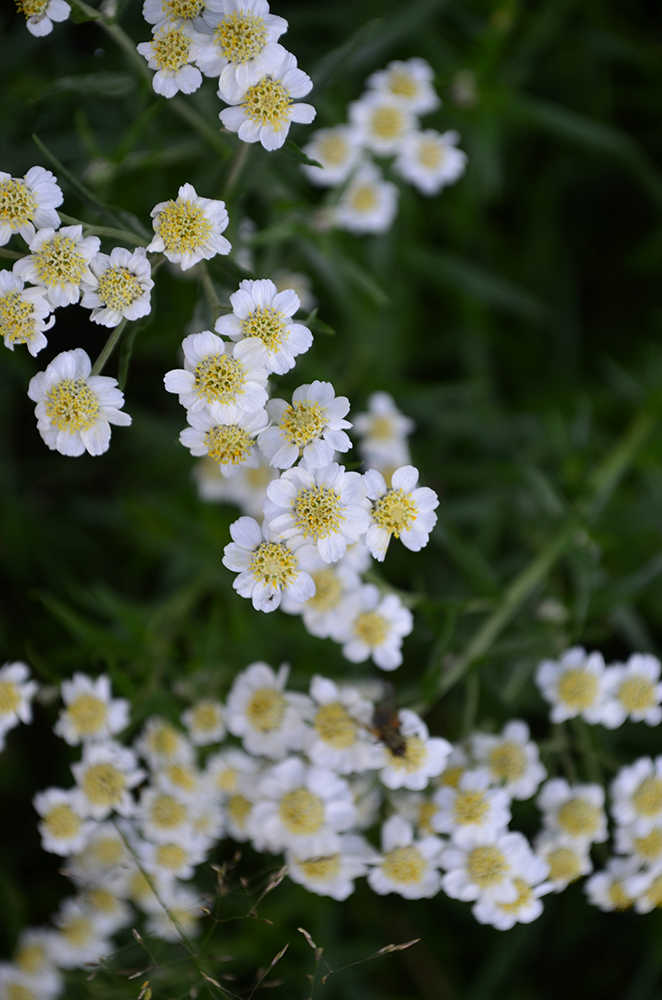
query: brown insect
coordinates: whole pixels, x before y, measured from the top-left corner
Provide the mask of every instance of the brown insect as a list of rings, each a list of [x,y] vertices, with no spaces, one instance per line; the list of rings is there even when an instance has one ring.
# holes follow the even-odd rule
[[[383,743],[394,756],[401,757],[405,755],[407,746],[407,741],[401,730],[394,690],[391,685],[386,685],[382,698],[375,706],[372,718],[372,734]]]

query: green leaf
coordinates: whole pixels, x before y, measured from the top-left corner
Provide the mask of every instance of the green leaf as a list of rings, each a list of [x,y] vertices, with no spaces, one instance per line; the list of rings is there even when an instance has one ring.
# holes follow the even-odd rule
[[[62,76],[35,92],[31,100],[36,101],[66,92],[100,96],[112,99],[125,96],[132,92],[136,86],[136,80],[131,74],[120,72],[102,72],[93,74],[83,74],[76,76]]]
[[[280,149],[288,157],[299,163],[312,166],[323,167],[318,161],[311,158],[293,141],[288,139]]]

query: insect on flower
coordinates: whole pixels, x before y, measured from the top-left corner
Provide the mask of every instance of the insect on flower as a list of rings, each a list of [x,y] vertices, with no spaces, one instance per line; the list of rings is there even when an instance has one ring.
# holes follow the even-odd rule
[[[401,730],[401,724],[399,718],[393,685],[387,684],[384,687],[381,700],[375,705],[372,718],[372,734],[387,747],[394,756],[402,757],[406,754],[407,741]]]

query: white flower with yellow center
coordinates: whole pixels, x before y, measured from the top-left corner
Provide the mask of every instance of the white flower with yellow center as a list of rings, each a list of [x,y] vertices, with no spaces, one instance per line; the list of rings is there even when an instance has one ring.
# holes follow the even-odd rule
[[[584,887],[589,902],[605,912],[624,911],[633,907],[637,893],[632,894],[630,890],[631,879],[640,872],[639,862],[632,858],[610,858],[605,869],[594,874],[588,879]],[[641,884],[635,886],[635,890],[640,890]]]
[[[14,273],[34,285],[41,286],[46,289],[48,299],[54,307],[62,307],[79,302],[83,280],[90,289],[97,284],[89,265],[100,249],[100,240],[97,236],[82,237],[82,225],[63,227],[56,232],[53,228],[40,228],[29,242],[30,255],[18,260],[13,267]]]
[[[33,805],[42,820],[37,826],[42,839],[42,847],[45,851],[65,856],[81,851],[84,847],[96,824],[88,820],[86,806],[84,798],[78,789],[64,789],[52,788],[36,794],[33,799]]]
[[[617,826],[614,832],[614,848],[616,853],[629,855],[637,859],[641,865],[655,866],[662,864],[662,822],[654,826],[644,833],[631,826]]]
[[[394,154],[400,151],[405,136],[419,125],[417,119],[407,108],[399,98],[381,92],[367,92],[361,99],[350,104],[348,110],[350,122],[355,128],[357,142],[364,147],[381,156]]]
[[[553,891],[554,886],[547,879],[548,867],[545,861],[532,854],[521,866],[525,871],[520,870],[513,880],[513,884],[517,892],[517,897],[512,901],[504,902],[485,897],[479,898],[472,908],[472,914],[479,923],[491,925],[500,930],[509,930],[517,923],[530,923],[539,918],[544,910],[540,897]]]
[[[300,386],[293,392],[291,405],[280,399],[271,399],[267,404],[267,411],[274,425],[261,433],[258,439],[259,447],[272,466],[282,469],[290,468],[302,456],[308,469],[322,468],[332,462],[335,452],[347,452],[351,447],[351,441],[345,430],[353,425],[345,419],[350,405],[347,396],[336,397],[333,385],[328,382],[317,381]]]
[[[367,495],[373,502],[372,522],[366,534],[366,542],[374,558],[380,561],[384,560],[391,537],[400,538],[405,546],[412,551],[418,551],[428,544],[429,535],[437,521],[437,516],[434,512],[439,503],[437,494],[428,487],[415,488],[420,474],[415,467],[408,465],[396,470],[391,477],[391,486],[387,487],[385,479],[377,470],[371,469],[366,472],[364,477]]]
[[[276,40],[287,30],[288,22],[283,18],[269,13],[269,4],[264,0],[220,0],[220,9],[214,16],[210,24],[211,33],[197,60],[197,64],[205,75],[219,77],[219,94],[234,93],[237,88],[244,89],[260,80],[275,62],[283,58],[285,51]]]
[[[26,928],[20,934],[13,955],[13,961],[15,968],[40,990],[38,996],[48,998],[59,995],[62,990],[61,976],[53,964],[51,953],[54,931],[50,929],[40,928]]]
[[[490,789],[490,774],[484,769],[466,770],[461,777],[456,788],[447,786],[439,788],[434,794],[433,800],[437,808],[431,820],[431,824],[435,832],[453,834],[455,830],[469,826],[494,831],[506,828],[511,818],[509,793],[502,789]]]
[[[0,246],[6,245],[13,233],[19,233],[28,244],[32,241],[36,230],[44,228],[57,229],[61,223],[56,209],[63,201],[62,192],[53,173],[39,166],[34,166],[21,178],[12,178],[10,174],[0,171]]]
[[[165,839],[157,842],[144,840],[139,842],[136,849],[136,853],[141,866],[147,874],[156,876],[164,882],[171,882],[175,879],[187,880],[193,877],[196,867],[204,861],[207,853],[207,844],[203,839],[192,837],[183,842],[176,839],[171,840]]]
[[[404,137],[399,153],[394,162],[394,170],[405,180],[409,182],[426,196],[434,196],[444,187],[455,183],[466,171],[467,154],[456,147],[461,137],[453,130],[441,134],[432,129],[427,129],[422,131],[413,131]]]
[[[238,792],[247,785],[255,785],[257,775],[263,767],[263,763],[243,751],[236,748],[228,748],[207,758],[205,769],[205,778],[208,786],[215,798],[222,802]]]
[[[327,563],[335,563],[344,556],[348,544],[355,542],[364,534],[370,522],[363,478],[359,473],[349,472],[335,462],[311,471],[301,466],[286,470],[279,479],[269,484],[263,507],[265,518],[275,539],[291,539],[301,537],[314,545],[321,558]]]
[[[95,824],[83,849],[68,860],[67,869],[74,882],[83,886],[103,884],[113,877],[127,865],[131,857],[126,842],[131,842],[133,838],[133,827],[128,828],[110,821]]]
[[[199,457],[208,456],[216,465],[222,476],[227,478],[235,476],[241,469],[259,469],[260,461],[256,446],[257,435],[268,423],[267,411],[263,409],[254,412],[241,414],[234,423],[220,423],[206,410],[195,412],[187,411],[188,427],[181,431],[179,437],[180,443],[189,449],[192,455]]]
[[[548,865],[549,871],[547,878],[557,893],[561,891],[584,875],[591,873],[593,868],[589,852],[589,845],[580,841],[574,842],[567,839],[560,839],[555,832],[545,831],[538,836],[535,843],[535,853]]]
[[[32,721],[32,700],[38,689],[37,683],[29,678],[30,674],[28,666],[23,662],[5,663],[0,670],[0,737],[21,722],[28,724]]]
[[[514,881],[530,867],[532,854],[527,839],[519,832],[491,831],[470,826],[456,831],[452,843],[442,852],[441,863],[447,872],[442,881],[442,887],[449,897],[466,901],[473,901],[483,898],[502,903],[513,903],[517,901],[520,893]]]
[[[183,271],[204,259],[208,260],[219,254],[229,254],[232,245],[222,234],[229,222],[228,214],[224,202],[198,196],[194,187],[187,182],[179,188],[177,199],[159,203],[151,211],[155,236],[146,249],[152,252],[162,252],[169,261],[179,264]]]
[[[95,679],[77,672],[71,681],[63,681],[61,685],[61,693],[66,708],[61,711],[53,731],[72,746],[89,741],[103,740],[122,731],[129,723],[130,703],[125,699],[112,699],[110,678],[106,674]]]
[[[285,756],[289,751],[301,749],[306,737],[306,720],[312,716],[312,703],[306,695],[284,691],[290,669],[283,663],[277,674],[265,663],[254,663],[236,677],[226,701],[226,724],[229,732],[241,738],[246,751],[256,756],[277,760]]]
[[[199,922],[205,911],[204,904],[198,893],[184,886],[173,884],[165,887],[160,897],[165,905],[165,909],[160,904],[152,909],[146,928],[148,934],[169,942],[182,942],[199,934]]]
[[[352,662],[362,662],[370,658],[380,669],[388,671],[396,669],[402,662],[402,640],[413,630],[413,615],[396,594],[383,595],[374,584],[365,584],[352,594],[352,600],[345,603],[346,617],[334,638],[343,645],[342,654]]]
[[[210,331],[186,336],[182,344],[186,368],[170,370],[164,377],[166,391],[178,394],[180,403],[189,411],[196,413],[204,409],[219,423],[232,424],[246,414],[263,410],[267,399],[266,383],[268,374],[264,368],[254,363],[250,346],[243,343],[228,346],[220,337]]]
[[[383,785],[392,790],[403,788],[416,791],[422,790],[427,787],[431,779],[441,774],[453,747],[447,740],[439,737],[430,737],[427,726],[416,713],[408,709],[400,709],[397,714],[399,725],[399,732],[404,744],[389,744],[386,740],[381,743],[383,764],[379,777]]]
[[[77,899],[81,906],[93,916],[98,929],[99,933],[111,935],[132,923],[135,916],[134,912],[127,902],[110,889],[103,887],[88,887]]]
[[[254,363],[276,374],[283,374],[295,366],[295,357],[307,351],[312,344],[313,338],[309,329],[301,324],[292,322],[292,318],[299,308],[299,298],[291,288],[280,292],[271,279],[247,280],[240,282],[239,289],[229,296],[233,312],[220,317],[215,324],[216,332],[233,340],[249,343],[254,353]]]
[[[408,454],[407,438],[413,431],[415,427],[414,421],[400,412],[391,395],[386,392],[374,392],[368,399],[368,407],[367,412],[356,415],[354,419],[354,429],[359,438],[359,448],[365,463],[374,467],[378,467],[385,463],[392,467],[394,455]],[[408,458],[398,464],[408,465]]]
[[[281,541],[275,540],[266,525],[261,526],[251,517],[241,517],[230,526],[230,533],[233,541],[225,546],[222,562],[225,567],[239,574],[233,582],[233,587],[242,597],[250,598],[256,610],[267,612],[275,611],[280,605],[283,593],[298,602],[306,601],[315,594],[315,585],[307,569],[316,554],[315,548],[301,535]]]
[[[324,857],[337,853],[340,845],[338,834],[349,830],[354,824],[355,808],[351,791],[347,782],[329,770],[307,765],[298,757],[290,757],[267,771],[260,782],[255,803],[248,822],[249,835],[256,849],[277,852],[290,848],[300,858]]]
[[[34,977],[27,974],[14,962],[0,962],[0,999],[5,1000],[55,1000],[63,991],[63,980],[61,974],[51,965],[48,973],[40,977]]]
[[[287,614],[301,614],[308,633],[321,638],[332,637],[338,642],[345,629],[354,594],[361,584],[360,577],[353,567],[347,563],[347,556],[330,566],[318,556],[315,563],[311,563],[308,569],[315,586],[315,594],[304,603],[292,601],[287,595],[283,596],[281,607]]]
[[[313,84],[309,76],[298,68],[296,58],[280,46],[274,46],[274,50],[265,59],[262,68],[264,75],[247,85],[242,81],[226,79],[218,94],[221,99],[232,106],[221,111],[219,116],[224,126],[231,132],[237,132],[240,140],[251,143],[258,142],[269,151],[284,145],[291,122],[310,124],[317,113],[312,105],[293,102],[309,93]]]
[[[423,58],[416,57],[405,61],[394,61],[389,63],[386,68],[373,73],[366,81],[367,88],[389,97],[396,99],[411,112],[418,115],[426,114],[438,108],[442,104],[433,87],[434,72],[431,66]]]
[[[541,782],[548,776],[546,770],[540,761],[538,746],[530,739],[530,729],[524,721],[513,720],[507,723],[500,735],[476,733],[471,737],[471,751],[475,761],[489,772],[492,784],[503,787],[511,798],[523,800],[533,797]]]
[[[181,796],[152,787],[148,787],[143,790],[137,810],[135,820],[145,838],[151,841],[159,843],[179,842],[185,844],[189,843],[193,836],[190,818],[190,806],[185,797]]]
[[[130,790],[140,783],[145,776],[144,771],[138,767],[136,758],[132,751],[113,741],[102,743],[88,743],[83,745],[82,761],[70,765],[77,785],[84,797],[85,814],[97,820],[105,819],[114,811],[123,816],[133,815],[135,804],[130,794]]]
[[[614,819],[620,826],[631,826],[638,835],[645,835],[654,828],[662,824],[662,755],[654,759],[647,757],[638,758],[632,765],[621,768],[610,787],[610,794],[612,802],[611,812]]]
[[[46,289],[40,286],[26,288],[22,279],[9,271],[0,271],[0,334],[6,347],[13,351],[16,345],[25,344],[33,357],[48,344],[44,332],[52,327],[55,322],[55,317],[51,315],[53,307],[48,299]]]
[[[542,661],[536,670],[535,679],[543,697],[551,704],[550,720],[556,723],[579,716],[592,725],[603,721],[606,698],[605,677],[605,665],[602,655],[598,652],[588,653],[581,647],[574,647],[564,653],[559,661]]]
[[[398,189],[396,185],[385,180],[379,168],[372,162],[367,162],[358,167],[345,188],[337,205],[330,209],[329,219],[332,224],[357,235],[385,232],[389,229],[396,215],[398,206]]]
[[[556,778],[545,782],[535,802],[542,812],[544,826],[555,833],[561,840],[585,844],[604,842],[607,838],[607,819],[604,810],[605,793],[602,786],[593,784],[578,784],[571,786],[564,778]]]
[[[185,24],[200,32],[209,33],[215,15],[217,0],[144,0],[142,11],[144,19],[149,23],[159,27],[165,22],[170,22],[180,25]]]
[[[627,896],[631,899],[637,913],[648,913],[654,910],[662,909],[662,864],[658,863],[632,874],[624,880],[623,887]]]
[[[295,851],[287,850],[285,854],[287,873],[291,880],[305,887],[308,891],[340,901],[349,897],[354,891],[354,880],[367,874],[370,865],[378,861],[378,854],[365,839],[355,834],[344,834],[339,837],[338,851],[330,855],[305,859],[298,857]]]
[[[202,773],[195,763],[183,762],[172,762],[152,772],[151,777],[153,786],[160,790],[179,797],[190,803],[197,803],[206,796],[208,790]]]
[[[182,714],[181,721],[188,731],[191,742],[194,746],[202,746],[221,742],[225,735],[224,710],[220,702],[209,698],[204,698],[194,704]]]
[[[401,816],[395,815],[383,824],[381,833],[382,853],[371,868],[367,880],[373,891],[381,895],[396,893],[406,899],[429,898],[439,893],[441,881],[439,869],[443,842],[436,836],[415,838],[413,826]]]
[[[68,19],[71,9],[70,5],[64,0],[18,0],[18,9],[25,14],[28,31],[36,37],[41,37],[50,33],[53,28],[53,22],[61,22]]]
[[[114,947],[101,930],[96,914],[77,900],[71,898],[64,901],[53,921],[58,931],[53,940],[52,957],[56,965],[62,968],[79,968],[88,964],[95,965],[102,959],[113,953]]]
[[[151,84],[155,92],[167,98],[172,98],[179,92],[190,94],[197,90],[202,84],[202,74],[195,65],[205,40],[204,36],[197,32],[187,24],[164,21],[154,29],[154,35],[150,41],[140,43],[136,46],[138,53],[147,60],[149,68],[156,71]]]
[[[161,770],[173,764],[193,764],[195,753],[193,747],[183,733],[167,720],[158,716],[152,716],[147,721],[139,737],[135,742],[135,750],[149,765],[152,770]]]
[[[133,253],[125,248],[115,247],[109,255],[100,252],[89,265],[95,279],[93,287],[88,290],[85,280],[82,284],[83,293],[81,305],[92,310],[90,320],[107,327],[116,327],[123,318],[135,320],[149,314],[151,310],[150,293],[154,283],[151,277],[151,269],[144,247],[139,247]]]
[[[316,705],[304,747],[306,753],[313,764],[341,774],[359,773],[381,767],[383,763],[382,750],[371,737],[372,703],[363,698],[356,688],[348,686],[339,687],[330,679],[315,674],[311,682],[310,695]]]
[[[659,659],[649,654],[634,653],[625,664],[619,664],[606,668],[605,676],[606,696],[607,700],[602,721],[607,728],[618,728],[627,718],[636,723],[642,721],[651,726],[657,726],[662,720],[662,685],[660,681],[661,665]]]
[[[302,169],[311,183],[321,186],[331,186],[342,183],[347,179],[358,162],[361,150],[354,127],[347,125],[339,125],[334,127],[321,129],[313,133],[310,141],[305,145],[304,150],[308,157],[318,162],[320,166],[303,165]]]
[[[28,395],[36,404],[37,429],[48,447],[68,456],[80,456],[86,451],[92,455],[100,455],[108,449],[111,435],[111,424],[129,426],[132,417],[121,411],[125,399],[114,378],[91,374],[91,361],[84,350],[77,348],[57,355],[44,371],[34,376],[29,383]]]

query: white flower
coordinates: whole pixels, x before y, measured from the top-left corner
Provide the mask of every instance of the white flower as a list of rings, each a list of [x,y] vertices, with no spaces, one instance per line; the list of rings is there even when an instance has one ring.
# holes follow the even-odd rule
[[[90,375],[91,361],[84,350],[78,348],[57,355],[44,371],[34,376],[29,383],[28,395],[36,404],[37,427],[48,448],[69,456],[80,456],[85,451],[92,455],[103,454],[109,447],[111,432],[110,424],[125,426],[131,424],[131,417],[120,410],[124,403],[124,397],[113,377]]]
[[[121,822],[110,822],[95,822],[83,849],[68,859],[67,868],[73,881],[82,886],[98,885],[106,883],[117,875],[129,862],[131,856],[126,843],[132,843],[134,836],[133,827],[126,826]]]
[[[587,653],[582,647],[573,647],[564,654],[559,661],[542,661],[536,671],[535,680],[544,698],[553,706],[550,715],[551,721],[558,723],[581,715],[584,720],[591,724],[601,723],[604,714],[605,696],[604,676],[605,672],[604,660],[599,652]]]
[[[373,705],[362,697],[357,689],[349,686],[339,687],[330,679],[315,674],[311,681],[310,694],[316,705],[304,746],[305,752],[313,764],[341,774],[359,773],[380,767],[383,763],[382,748],[376,745],[371,735],[371,725]]]
[[[37,682],[29,679],[30,671],[26,664],[21,662],[5,663],[0,670],[0,737],[17,725],[20,721],[26,724],[32,722],[32,700],[38,688]]]
[[[430,196],[436,195],[443,187],[455,183],[466,170],[467,154],[457,148],[460,137],[458,133],[452,130],[441,134],[432,129],[409,132],[403,139],[399,152],[394,162],[394,170],[424,194]]]
[[[502,903],[515,903],[521,893],[515,882],[518,877],[526,877],[529,870],[541,866],[547,871],[547,866],[533,855],[527,840],[521,833],[480,829],[472,826],[456,831],[452,844],[443,851],[440,864],[448,871],[442,881],[443,890],[452,898],[468,901],[474,901],[480,898]]]
[[[439,870],[443,843],[436,835],[415,839],[413,826],[402,817],[395,815],[383,824],[381,833],[382,855],[371,869],[367,878],[368,883],[375,892],[382,895],[394,892],[407,899],[430,898],[438,893],[441,882]]]
[[[167,720],[157,716],[152,716],[147,721],[141,734],[135,742],[135,750],[146,761],[152,770],[161,770],[172,764],[190,764],[195,757],[192,745],[180,731]]]
[[[206,501],[235,504],[243,514],[262,519],[262,506],[266,493],[266,486],[280,474],[266,462],[261,451],[256,450],[257,464],[254,468],[247,464],[241,465],[232,477],[223,476],[218,462],[208,456],[199,460],[193,471],[198,488],[199,497]]]
[[[359,235],[370,233],[382,233],[389,229],[396,215],[398,206],[398,189],[396,185],[383,179],[383,175],[374,163],[368,162],[358,168],[342,193],[339,203],[331,209],[329,217],[332,224],[337,227]]]
[[[179,24],[186,24],[201,32],[209,32],[215,15],[217,0],[144,0],[142,11],[143,16],[148,23],[160,26],[162,22],[169,21]]]
[[[287,850],[285,856],[289,877],[295,882],[304,886],[308,891],[340,901],[349,897],[354,892],[354,879],[363,876],[367,873],[369,864],[379,859],[376,851],[361,837],[355,834],[345,834],[338,837],[338,851],[330,855],[305,859],[299,858],[294,850]]]
[[[306,736],[306,720],[312,713],[312,703],[307,696],[297,693],[284,691],[289,671],[287,665],[282,665],[277,674],[266,663],[254,663],[237,676],[226,700],[226,724],[230,733],[241,738],[245,749],[250,753],[276,760],[285,756],[288,751],[301,749]]]
[[[279,292],[290,290],[294,291],[299,300],[299,312],[309,312],[317,305],[317,300],[312,290],[312,282],[308,274],[283,268],[279,268],[272,273],[272,279]]]
[[[437,515],[433,512],[439,503],[437,495],[433,490],[427,487],[416,488],[419,474],[415,467],[408,465],[396,470],[391,477],[391,488],[387,487],[384,477],[372,468],[364,474],[367,496],[373,501],[372,522],[365,540],[374,558],[380,561],[384,560],[391,537],[401,538],[403,544],[412,551],[418,551],[427,545],[430,533],[437,520]]]
[[[399,731],[405,746],[382,746],[384,763],[379,775],[381,782],[389,789],[405,788],[419,791],[427,787],[430,778],[440,775],[452,750],[451,744],[447,740],[437,737],[430,738],[427,727],[417,714],[408,709],[400,709],[398,713]]]
[[[15,959],[14,963],[6,962],[0,962],[0,1000],[13,1000],[18,997],[22,1000],[55,1000],[63,991],[63,980],[61,975],[51,962],[39,975],[32,975],[26,972]],[[50,932],[53,937],[55,932]]]
[[[619,664],[606,668],[605,681],[607,702],[604,711],[603,724],[609,728],[617,728],[628,718],[635,722],[643,721],[652,726],[657,726],[662,720],[662,684],[660,680],[661,665],[659,660],[653,655],[634,653],[625,665]]]
[[[258,442],[260,448],[273,467],[284,469],[290,468],[301,456],[309,470],[320,468],[332,463],[335,451],[346,452],[351,448],[351,441],[344,430],[352,426],[345,418],[350,406],[347,396],[336,397],[333,385],[328,382],[317,381],[300,386],[293,392],[291,405],[280,399],[271,399],[267,404],[267,411],[274,424],[259,435]]]
[[[202,50],[204,37],[185,23],[175,23],[166,21],[156,26],[152,40],[140,43],[136,47],[139,54],[147,60],[149,68],[156,71],[152,81],[154,92],[171,99],[179,92],[190,94],[197,90],[202,84],[202,75],[199,69],[192,64],[196,62]]]
[[[311,140],[302,148],[308,157],[319,162],[321,166],[302,165],[302,169],[311,183],[322,186],[331,186],[343,183],[349,176],[359,160],[361,148],[357,140],[355,128],[348,125],[338,125],[330,128],[321,129],[313,133]]]
[[[257,82],[286,51],[276,41],[287,29],[288,23],[285,19],[269,12],[269,4],[264,0],[222,0],[219,12],[215,13],[211,23],[211,34],[201,51],[196,63],[205,75],[219,77],[219,92],[223,95],[226,91],[234,92],[237,88],[244,89]]]
[[[389,155],[399,152],[405,136],[417,127],[418,123],[417,119],[400,99],[385,93],[368,91],[361,99],[350,104],[348,110],[350,122],[354,126],[357,140],[360,144],[378,155]]]
[[[187,182],[179,188],[177,199],[159,203],[151,210],[155,236],[146,249],[155,252],[163,252],[169,261],[180,264],[182,270],[187,270],[203,259],[208,260],[219,254],[229,254],[232,245],[222,234],[229,222],[228,214],[224,202],[198,196],[193,186]]]
[[[654,759],[647,757],[638,758],[632,765],[621,768],[610,787],[610,793],[612,801],[611,810],[613,817],[618,824],[624,826],[631,825],[639,836],[647,834],[662,823],[662,755]]]
[[[299,298],[292,289],[279,292],[274,282],[268,279],[252,280],[246,279],[240,283],[239,289],[229,296],[233,312],[217,319],[214,330],[234,341],[249,341],[254,352],[255,363],[271,372],[283,374],[295,366],[295,356],[306,352],[311,346],[313,338],[309,329],[301,324],[292,322],[291,318],[299,309]]]
[[[29,242],[30,255],[18,260],[13,268],[14,273],[32,284],[45,287],[49,301],[55,307],[62,307],[79,302],[83,280],[90,289],[97,284],[89,265],[100,249],[100,238],[95,236],[82,237],[82,225],[64,227],[56,231],[51,227],[39,229]]]
[[[165,904],[165,908],[159,903],[153,907],[146,925],[147,933],[167,941],[176,942],[182,942],[182,932],[187,939],[196,936],[199,931],[199,920],[205,911],[199,894],[185,886],[179,886],[174,883],[169,887],[165,887],[163,893],[158,894]]]
[[[164,377],[164,383],[167,391],[178,394],[180,403],[194,413],[206,408],[211,416],[220,423],[231,424],[243,416],[263,409],[267,400],[265,385],[267,378],[265,369],[255,364],[249,344],[242,343],[227,346],[221,338],[209,330],[186,336],[182,344],[186,368],[170,370]]]
[[[223,81],[224,85],[219,91],[219,97],[227,103],[234,106],[221,111],[219,116],[224,126],[231,132],[237,132],[240,140],[251,143],[260,141],[265,149],[272,150],[280,147],[285,143],[291,122],[309,124],[314,119],[316,112],[312,105],[301,103],[294,104],[294,100],[307,95],[313,87],[310,77],[298,68],[296,58],[280,46],[275,46],[269,58],[265,58],[262,68],[264,75],[247,86],[229,79]]]
[[[136,759],[132,751],[112,741],[105,743],[84,743],[82,760],[71,765],[74,778],[85,799],[84,807],[87,815],[97,820],[105,819],[113,810],[124,816],[131,815],[134,810],[134,802],[129,794],[130,790],[140,783],[146,774],[138,767]]]
[[[538,747],[530,738],[530,731],[527,723],[517,720],[511,720],[504,728],[500,736],[476,733],[471,737],[471,752],[477,763],[488,769],[493,784],[502,785],[512,798],[524,800],[534,795],[540,784],[547,776],[546,770],[540,761]]]
[[[100,934],[113,934],[132,923],[134,919],[134,911],[127,902],[110,889],[103,887],[89,887],[76,899],[93,918]]]
[[[496,831],[506,828],[511,818],[509,805],[510,797],[504,789],[490,789],[490,776],[486,770],[478,769],[464,772],[455,788],[447,786],[438,789],[432,797],[437,809],[431,819],[431,824],[435,832],[453,834],[458,828],[469,827]]]
[[[62,711],[54,727],[54,732],[72,746],[91,740],[94,741],[103,740],[123,730],[128,725],[130,705],[127,699],[112,699],[110,681],[106,674],[94,679],[80,673],[75,673],[72,680],[62,682],[61,691],[66,708]]]
[[[181,717],[182,722],[187,728],[192,743],[197,746],[202,746],[221,741],[225,734],[225,727],[223,719],[223,706],[217,701],[210,699],[201,699],[183,713]]]
[[[543,822],[546,828],[554,831],[560,840],[573,843],[589,844],[595,842],[604,842],[607,838],[607,823],[604,808],[605,795],[602,786],[593,784],[579,784],[570,786],[566,779],[556,778],[546,782],[537,798],[536,803],[543,813]]]
[[[275,541],[265,526],[261,526],[251,517],[241,517],[230,526],[230,533],[233,541],[224,547],[223,565],[239,574],[233,583],[234,589],[243,597],[250,598],[256,610],[267,612],[277,610],[284,592],[294,600],[300,602],[308,600],[315,593],[315,584],[306,569],[316,551],[301,535],[282,541]]]
[[[221,751],[207,758],[205,770],[205,778],[208,786],[218,800],[223,801],[236,794],[246,782],[252,785],[256,784],[256,776],[263,769],[264,763],[241,750],[232,747]]]
[[[354,419],[354,428],[360,439],[359,446],[364,461],[369,464],[375,464],[380,460],[392,464],[394,452],[398,452],[403,448],[407,449],[406,439],[413,431],[415,427],[414,421],[399,411],[391,395],[386,392],[374,392],[368,399],[368,409],[366,413],[358,414]]]
[[[158,769],[152,772],[151,778],[153,786],[158,789],[177,796],[191,803],[198,803],[201,799],[206,797],[208,790],[204,776],[193,762],[185,761],[177,761],[162,766]]]
[[[249,413],[242,413],[234,423],[220,423],[206,410],[195,412],[188,410],[187,417],[190,426],[181,431],[179,437],[180,443],[189,449],[192,455],[200,457],[207,456],[215,463],[223,477],[233,477],[243,468],[259,469],[260,462],[255,443],[257,435],[268,423],[267,410],[259,410]]]
[[[438,108],[441,103],[433,87],[434,72],[431,66],[422,58],[414,57],[405,62],[397,61],[390,62],[385,69],[371,74],[366,81],[366,86],[370,89],[396,99],[411,112],[420,115],[428,113]]]
[[[42,839],[42,848],[46,851],[66,856],[82,850],[96,824],[86,819],[87,814],[84,797],[78,789],[67,789],[52,788],[36,794],[33,799],[33,806],[43,821],[37,825]]]
[[[95,279],[94,285],[89,291],[84,279],[81,287],[83,292],[81,306],[92,309],[91,320],[107,327],[117,326],[123,318],[135,320],[149,314],[151,309],[150,292],[154,283],[151,277],[151,269],[144,247],[139,247],[133,252],[117,246],[109,255],[99,252],[89,265]]]
[[[53,22],[60,22],[66,20],[69,16],[71,9],[70,5],[64,0],[20,0],[18,6],[24,13],[26,17],[26,25],[30,33],[37,37],[45,36],[53,30]]]
[[[52,1000],[63,991],[62,977],[52,961],[51,954],[53,940],[55,933],[52,929],[27,927],[20,934],[13,955],[14,966],[25,978],[24,983],[36,991],[36,995],[44,1000]],[[4,996],[2,990],[7,987],[0,986],[0,996]]]
[[[194,838],[191,824],[190,805],[185,798],[153,787],[148,787],[143,790],[135,816],[135,820],[145,838],[156,843],[180,843],[187,846]]]
[[[62,192],[53,173],[39,166],[34,166],[21,178],[12,178],[10,174],[0,171],[0,246],[5,245],[13,233],[19,233],[29,245],[35,234],[35,230],[47,227],[57,229],[61,223],[56,209],[63,201]],[[60,0],[51,0],[51,6]]]
[[[615,853],[630,855],[635,858],[642,865],[657,866],[662,864],[662,821],[653,826],[645,834],[639,831],[636,824],[632,826],[617,826],[614,832],[615,836]]]
[[[556,892],[560,892],[582,876],[588,874],[594,870],[589,853],[589,845],[581,841],[572,841],[568,839],[560,839],[556,832],[546,831],[540,834],[536,840],[535,847],[536,854],[549,866],[549,872],[548,879]]]
[[[634,899],[629,890],[630,879],[639,872],[639,865],[633,858],[609,858],[606,870],[597,872],[588,879],[584,887],[590,903],[606,912],[621,911],[629,909],[634,905]]]
[[[637,873],[633,873],[624,880],[623,888],[627,897],[633,901],[636,912],[647,913],[653,910],[662,908],[662,865],[658,863]]]
[[[58,913],[53,920],[59,931],[52,940],[52,957],[56,965],[62,968],[77,968],[98,963],[101,959],[113,953],[114,947],[99,927],[99,921],[93,912],[75,899],[67,899],[61,905]]]
[[[48,344],[44,332],[52,327],[55,322],[55,317],[51,315],[53,307],[48,299],[45,287],[24,287],[24,282],[19,276],[3,269],[0,273],[0,334],[3,338],[5,347],[13,351],[16,344],[25,344],[33,357]]]
[[[514,887],[517,892],[516,898],[510,902],[498,901],[487,896],[478,899],[472,908],[472,914],[480,923],[489,924],[500,930],[509,930],[517,923],[531,923],[542,914],[543,905],[539,897],[553,891],[554,886],[546,880],[549,869],[545,862],[531,853],[526,861],[519,864],[521,869],[513,880]]]
[[[184,844],[176,840],[171,841],[165,840],[157,842],[141,841],[138,845],[136,852],[143,868],[150,874],[155,875],[168,882],[176,878],[186,880],[192,878],[195,872],[195,868],[204,861],[207,853],[206,844],[201,840],[192,839]]]
[[[286,613],[302,615],[305,627],[309,633],[320,638],[332,637],[338,642],[346,628],[346,623],[351,614],[351,608],[354,594],[361,584],[360,578],[354,568],[347,563],[347,556],[330,566],[319,557],[316,562],[309,565],[308,569],[315,586],[315,594],[303,603],[293,601],[285,594],[281,606]]]
[[[402,662],[402,639],[413,630],[413,616],[410,610],[404,606],[399,596],[395,594],[382,595],[374,584],[365,584],[352,594],[352,600],[343,605],[347,614],[343,625],[339,622],[335,639],[343,644],[342,654],[352,662],[362,662],[371,657],[374,663],[383,670],[395,670]]]

